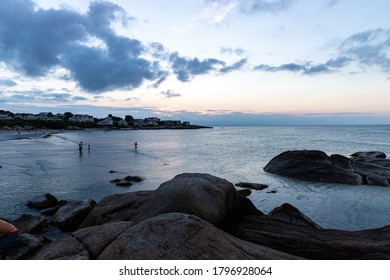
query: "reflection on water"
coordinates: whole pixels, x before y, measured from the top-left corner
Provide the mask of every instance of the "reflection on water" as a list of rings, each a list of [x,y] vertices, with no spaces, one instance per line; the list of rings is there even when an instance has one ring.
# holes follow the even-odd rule
[[[15,217],[26,211],[24,203],[33,196],[47,192],[52,193],[61,199],[83,199],[92,198],[98,201],[109,194],[130,191],[151,190],[180,173],[191,172],[209,173],[226,179],[234,183],[245,181],[269,184],[269,190],[254,191],[250,198],[260,210],[267,212],[285,202],[291,203],[322,226],[329,228],[358,229],[377,227],[390,224],[390,188],[306,183],[287,179],[265,173],[262,169],[271,158],[286,150],[303,149],[319,149],[329,154],[336,153],[347,155],[357,151],[370,150],[380,150],[390,155],[390,144],[388,144],[389,126],[361,126],[347,127],[339,126],[318,127],[231,127],[197,130],[121,131],[98,131],[56,134],[48,138],[33,137],[11,142],[9,133],[0,133],[0,143],[2,150],[0,161],[0,188],[2,192],[0,199],[0,216]],[[127,175],[139,175],[146,180],[129,188],[119,188],[108,182],[115,178],[122,178]],[[83,154],[79,154],[78,145],[80,141],[84,142]],[[135,151],[133,144],[138,141],[138,149]],[[277,193],[266,193],[275,189]],[[109,173],[110,169],[119,173]],[[86,149],[90,144],[90,152]]]

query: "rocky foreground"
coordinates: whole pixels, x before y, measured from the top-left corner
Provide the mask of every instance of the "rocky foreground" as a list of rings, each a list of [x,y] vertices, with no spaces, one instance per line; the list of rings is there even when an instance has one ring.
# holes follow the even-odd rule
[[[390,259],[390,226],[376,229],[355,232],[323,229],[293,206],[285,204],[275,209],[267,215],[256,209],[250,200],[238,193],[230,182],[207,174],[182,174],[163,184],[156,191],[142,191],[108,196],[97,204],[91,200],[79,202],[63,202],[48,194],[41,198],[30,201],[28,206],[41,209],[47,214],[54,214],[49,223],[67,233],[64,237],[51,241],[41,235],[48,229],[48,220],[30,214],[13,221],[22,233],[17,244],[9,258],[14,259],[55,260],[85,260],[172,259],[262,259],[274,260],[305,259]]]
[[[349,157],[337,154],[329,156],[325,153],[321,151],[311,150],[298,150],[296,151],[288,151],[281,154],[272,159],[264,168],[265,172],[273,173],[282,176],[312,182],[320,182],[335,183],[357,185],[373,185],[390,187],[390,162],[385,153],[376,151],[368,152],[358,152],[353,154]]]

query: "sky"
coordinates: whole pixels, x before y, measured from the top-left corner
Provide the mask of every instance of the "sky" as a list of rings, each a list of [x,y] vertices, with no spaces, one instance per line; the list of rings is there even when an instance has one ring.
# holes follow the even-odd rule
[[[41,112],[89,114],[100,118],[111,114],[122,117],[129,114],[137,118],[155,116],[164,119],[179,119],[209,125],[383,124],[390,124],[390,1],[384,0],[175,0],[118,0],[100,1],[78,0],[0,0],[0,109],[16,112],[37,113]]]

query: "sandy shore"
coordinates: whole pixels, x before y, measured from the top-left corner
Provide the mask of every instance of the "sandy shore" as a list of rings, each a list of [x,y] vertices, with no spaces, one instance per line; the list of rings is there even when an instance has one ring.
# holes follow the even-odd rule
[[[53,134],[61,133],[63,131],[46,130],[26,131],[20,131],[13,130],[9,131],[0,131],[0,141],[16,140],[27,139],[35,139],[45,137],[50,135]]]

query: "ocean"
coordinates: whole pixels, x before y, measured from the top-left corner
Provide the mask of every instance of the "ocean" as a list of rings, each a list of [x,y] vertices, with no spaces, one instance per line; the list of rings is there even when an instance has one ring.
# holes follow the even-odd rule
[[[390,188],[371,186],[357,186],[322,183],[309,183],[285,178],[265,173],[262,168],[274,157],[285,150],[310,149],[322,150],[328,154],[341,154],[347,156],[358,151],[382,151],[390,156],[390,126],[288,126],[284,127],[216,127],[211,129],[189,130],[135,130],[67,132],[54,134],[44,139],[41,134],[22,132],[20,136],[15,132],[0,132],[1,155],[0,160],[0,217],[16,218],[23,213],[33,211],[25,206],[27,200],[47,192],[51,193],[60,199],[73,200],[93,199],[98,201],[110,194],[155,189],[162,183],[181,173],[207,173],[226,179],[234,184],[241,181],[268,184],[270,188],[260,191],[253,191],[249,197],[258,209],[266,213],[286,202],[290,203],[299,209],[306,215],[324,228],[351,230],[359,230],[390,225]],[[109,181],[116,178],[123,178],[129,175],[140,175],[144,180],[128,188],[118,187]],[[79,154],[78,145],[80,141],[84,142],[83,154]],[[133,142],[138,141],[138,149],[134,151]],[[277,193],[267,193],[273,189]],[[18,136],[23,139],[14,140]]]

